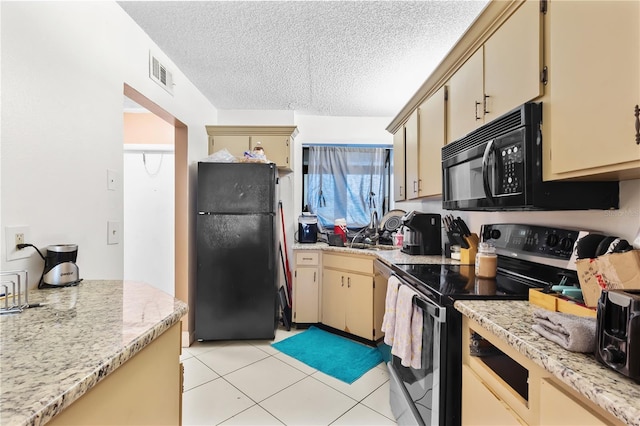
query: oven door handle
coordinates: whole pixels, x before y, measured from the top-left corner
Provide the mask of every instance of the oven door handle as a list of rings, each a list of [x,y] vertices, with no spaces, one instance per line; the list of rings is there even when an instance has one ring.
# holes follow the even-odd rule
[[[482,169],[483,185],[486,198],[490,201],[491,204],[494,204],[494,198],[491,189],[489,179],[489,158],[491,154],[494,150],[495,139],[491,139],[487,144],[485,148],[482,160]]]
[[[446,308],[432,303],[428,301],[423,299],[416,295],[413,298],[413,303],[436,320],[437,322],[442,323],[446,323]]]

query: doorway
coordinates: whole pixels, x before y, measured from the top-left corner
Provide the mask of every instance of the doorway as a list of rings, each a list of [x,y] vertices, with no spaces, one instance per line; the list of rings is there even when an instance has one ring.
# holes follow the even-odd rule
[[[123,233],[124,249],[124,279],[145,282],[175,297],[174,265],[175,183],[174,126],[168,123],[125,96],[124,101],[124,152],[123,175],[124,217]]]
[[[150,112],[173,127],[174,139],[174,223],[173,231],[174,235],[174,256],[173,260],[174,272],[174,296],[188,304],[190,312],[182,320],[182,345],[187,347],[191,343],[194,325],[194,317],[193,300],[194,289],[191,288],[189,279],[190,269],[189,261],[191,249],[189,241],[190,229],[189,216],[188,163],[188,128],[184,123],[146,97],[128,84],[124,84],[124,96]],[[148,253],[147,258],[153,260],[153,253]]]

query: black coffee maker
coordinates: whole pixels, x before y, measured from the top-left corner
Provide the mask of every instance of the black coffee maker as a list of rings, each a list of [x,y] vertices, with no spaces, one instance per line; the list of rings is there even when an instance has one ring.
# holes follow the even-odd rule
[[[610,290],[603,291],[598,302],[597,315],[597,344],[595,353],[596,359],[605,365],[640,383],[640,290]]]
[[[411,255],[441,255],[442,251],[441,222],[441,218],[440,214],[420,213],[412,211],[403,216],[401,220],[404,226],[403,245],[401,251]]]

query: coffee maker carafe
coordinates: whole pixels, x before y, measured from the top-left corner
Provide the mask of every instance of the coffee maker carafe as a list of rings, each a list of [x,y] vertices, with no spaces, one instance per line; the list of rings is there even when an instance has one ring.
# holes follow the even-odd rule
[[[411,211],[401,218],[404,228],[404,232],[403,245],[401,251],[411,255],[439,255],[442,253],[441,230],[441,217],[439,214],[419,213],[415,211]]]

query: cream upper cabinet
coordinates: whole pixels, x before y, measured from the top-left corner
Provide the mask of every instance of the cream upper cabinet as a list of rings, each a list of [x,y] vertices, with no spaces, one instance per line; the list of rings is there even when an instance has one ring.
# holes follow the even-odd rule
[[[257,146],[262,146],[266,155],[267,159],[275,163],[279,169],[289,170],[293,169],[291,158],[293,140],[297,134],[297,127],[293,126],[205,126],[209,137],[209,155],[222,149],[227,149],[234,157],[242,158],[245,151],[251,151]]]
[[[249,149],[252,150],[259,145],[263,148],[268,159],[273,162],[279,167],[289,169],[291,168],[290,159],[291,149],[290,151],[291,137],[286,135],[254,135],[250,137]]]
[[[483,107],[484,97],[483,74],[483,49],[480,48],[460,67],[450,79],[448,84],[449,90],[448,115],[447,113],[448,121],[447,142],[452,142],[462,137],[481,125],[483,122]]]
[[[406,188],[405,165],[405,130],[403,125],[396,132],[393,137],[393,149],[394,183],[393,187],[394,189],[393,196],[395,201],[404,201],[406,198]]]
[[[225,149],[234,156],[241,159],[244,155],[244,152],[248,150],[250,145],[250,136],[219,135],[209,137],[209,155],[220,150]]]
[[[418,196],[425,197],[439,195],[442,193],[442,174],[441,149],[446,142],[446,88],[442,87],[422,104],[418,108],[418,114],[419,118],[418,127],[419,131],[418,144],[419,173],[418,184]]]
[[[640,1],[556,1],[549,2],[548,13],[549,49],[549,100],[544,106],[543,139],[546,152],[544,174],[546,180],[588,176],[598,176],[625,179],[640,178],[640,146],[636,140],[638,117],[633,115],[640,102]]]
[[[542,31],[542,23],[543,15],[540,11],[540,2],[536,0],[528,0],[514,12],[484,44],[484,123],[499,117],[526,102],[535,99],[542,95],[544,87],[540,77],[543,68]]]
[[[414,199],[419,197],[419,156],[419,148],[418,143],[419,137],[418,110],[415,110],[410,116],[405,125],[405,171],[406,193],[406,199]]]
[[[506,113],[524,103],[543,95],[543,86],[540,76],[543,69],[542,62],[542,17],[539,0],[528,0],[519,7],[449,79],[448,126],[447,142],[452,142],[464,136],[478,127]]]

